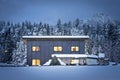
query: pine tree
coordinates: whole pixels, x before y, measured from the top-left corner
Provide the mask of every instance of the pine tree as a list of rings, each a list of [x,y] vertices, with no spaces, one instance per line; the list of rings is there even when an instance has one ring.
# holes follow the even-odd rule
[[[13,51],[15,47],[14,40],[11,34],[10,29],[9,27],[7,31],[5,34],[4,48],[4,57],[3,62],[5,62],[10,63],[10,62],[12,59],[12,51]]]
[[[119,36],[118,32],[117,27],[115,24],[111,24],[111,23],[107,26],[109,26],[108,29],[108,40],[111,47],[111,52],[109,58],[110,56],[111,61],[115,61],[115,58],[118,58],[114,56],[116,56],[116,53],[117,49],[116,51],[117,45],[117,43],[119,39],[118,35]]]

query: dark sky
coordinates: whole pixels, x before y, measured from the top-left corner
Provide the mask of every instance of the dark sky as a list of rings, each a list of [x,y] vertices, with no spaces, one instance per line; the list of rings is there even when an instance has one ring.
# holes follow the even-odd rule
[[[91,18],[94,14],[99,13],[104,13],[110,16],[114,19],[120,20],[120,0],[0,0],[0,20],[2,20],[14,22],[21,22],[27,20],[34,22],[41,22],[39,21],[45,22],[51,24],[56,24],[56,21],[60,18],[63,22],[71,20],[72,21],[76,19],[77,18],[85,20]]]

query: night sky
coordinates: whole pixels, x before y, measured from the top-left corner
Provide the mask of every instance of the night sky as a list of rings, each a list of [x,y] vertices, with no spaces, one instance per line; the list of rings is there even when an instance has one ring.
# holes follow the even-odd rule
[[[120,0],[0,0],[0,20],[10,21],[15,23],[17,22],[21,22],[27,20],[31,21],[32,22],[38,22],[42,21],[42,22],[51,24],[52,25],[56,24],[56,21],[59,19],[63,20],[61,21],[63,22],[71,20],[72,21],[76,19],[77,18],[85,20],[91,18],[94,14],[98,13],[102,13],[101,12],[106,14],[113,18],[113,19],[120,20]]]

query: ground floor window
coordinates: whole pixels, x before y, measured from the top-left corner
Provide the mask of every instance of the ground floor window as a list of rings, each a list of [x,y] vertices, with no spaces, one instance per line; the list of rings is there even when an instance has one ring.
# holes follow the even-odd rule
[[[72,46],[71,49],[71,51],[79,51],[79,47],[77,46]]]
[[[40,64],[40,59],[32,59],[32,65],[35,66],[39,66]]]
[[[72,59],[70,63],[71,64],[80,64],[78,65],[82,64],[80,65],[86,65],[87,64],[86,59]]]

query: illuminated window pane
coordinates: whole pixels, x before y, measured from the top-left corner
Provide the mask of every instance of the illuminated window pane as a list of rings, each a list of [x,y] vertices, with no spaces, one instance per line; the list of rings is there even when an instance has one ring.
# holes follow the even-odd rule
[[[72,46],[71,49],[71,51],[79,51],[79,47],[77,46]]]
[[[32,61],[32,65],[35,66],[36,64],[36,60],[34,58]]]
[[[58,49],[58,51],[62,51],[62,47],[59,46]]]
[[[80,60],[76,59],[72,59],[71,62],[71,64],[80,64]]]
[[[38,58],[36,61],[36,65],[40,65],[40,60]]]
[[[76,47],[76,51],[79,51],[79,47]]]
[[[62,47],[60,46],[54,46],[54,51],[62,51]]]
[[[38,46],[33,46],[32,49],[32,51],[40,51],[40,47]]]
[[[57,47],[54,47],[54,51],[57,51]]]
[[[74,64],[74,60],[72,58],[71,63],[72,64]]]
[[[32,65],[35,66],[39,66],[40,64],[40,60],[38,59],[33,59],[32,61]]]

